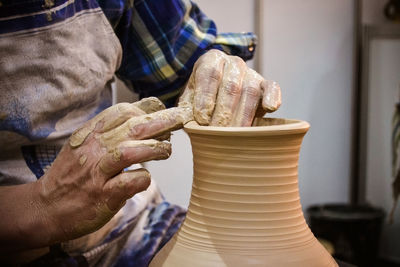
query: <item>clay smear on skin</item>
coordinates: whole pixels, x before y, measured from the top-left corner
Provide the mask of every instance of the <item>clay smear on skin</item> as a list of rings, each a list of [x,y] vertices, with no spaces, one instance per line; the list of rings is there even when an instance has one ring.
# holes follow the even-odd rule
[[[264,109],[270,112],[276,111],[279,108],[281,104],[281,90],[279,85],[276,81],[267,80],[263,85],[264,95],[262,104]]]
[[[203,125],[210,125],[213,113],[216,107],[216,100],[218,96],[219,88],[221,86],[225,67],[229,61],[228,56],[223,53],[219,51],[213,51],[213,54],[207,56],[198,64],[202,64],[204,69],[210,71],[215,71],[219,73],[206,73],[211,76],[204,79],[200,79],[198,80],[194,79],[195,84],[193,86],[195,92],[193,102],[198,101],[200,102],[193,105],[195,107],[194,112],[194,116],[196,120],[199,123]],[[215,78],[220,77],[216,84],[212,84],[213,88],[209,88],[205,90],[211,90],[205,96],[203,91],[196,91],[200,88],[204,88],[206,86],[212,86],[209,84],[204,85],[196,84],[196,80],[199,83],[204,83],[205,80],[209,82],[216,82],[209,79],[217,79]],[[196,70],[196,76],[204,75],[202,73],[197,73],[202,70]]]
[[[119,162],[121,159],[121,154],[122,154],[121,150],[131,148],[136,148],[140,149],[141,148],[150,149],[154,151],[155,158],[146,158],[146,161],[158,158],[160,154],[168,153],[164,156],[167,158],[169,157],[171,148],[171,144],[162,142],[152,139],[148,140],[136,140],[126,141],[122,143],[119,147],[111,150],[110,152],[112,156],[111,157],[114,162]],[[114,168],[108,165],[107,160],[99,165],[100,169],[105,173],[110,173],[114,172]]]
[[[137,107],[144,111],[148,114],[159,111],[165,109],[165,107],[163,103],[158,99],[154,97],[148,97],[150,98],[143,99],[140,101],[134,103]]]
[[[162,110],[165,108],[161,101],[154,97],[150,97],[131,104],[127,103],[121,103],[111,107],[107,109],[88,122],[88,124],[81,128],[75,131],[71,136],[69,142],[72,148],[76,148],[80,146],[85,140],[90,133],[92,133],[99,122],[103,121],[102,131],[104,132],[112,129],[120,125],[130,118],[134,116],[147,114]]]
[[[187,107],[194,106],[194,117],[199,124],[203,125],[226,126],[238,126],[242,125],[245,118],[243,114],[245,110],[250,110],[254,113],[257,108],[259,101],[248,101],[248,97],[255,97],[253,92],[251,96],[244,91],[239,95],[234,96],[223,87],[228,86],[233,82],[241,88],[244,83],[254,89],[259,90],[259,100],[264,96],[263,106],[266,111],[271,112],[277,109],[280,105],[280,87],[276,82],[268,81],[264,81],[261,75],[253,70],[248,68],[244,62],[238,62],[238,57],[228,56],[218,51],[214,51],[201,57],[195,65],[194,71],[189,80],[186,88],[180,99],[179,104],[180,107]],[[224,75],[219,82],[219,84],[212,84],[216,86],[215,90],[210,91],[208,96],[206,92],[198,92],[199,88],[203,88],[205,85],[197,83],[209,82],[210,77],[203,79],[199,79],[198,66],[200,63],[203,69],[207,71],[215,70]],[[263,88],[262,84],[265,84],[266,92],[263,92]],[[200,97],[195,95],[199,93],[203,94]]]
[[[183,125],[189,121],[193,120],[192,112],[190,109],[180,108],[171,108],[166,110],[160,111],[150,114],[132,118],[127,121],[123,124],[112,130],[100,136],[100,141],[103,146],[109,149],[112,149],[118,146],[118,144],[124,141],[132,139],[132,131],[134,131],[136,127],[147,124],[150,122],[158,122],[163,125],[166,122],[165,128],[160,130],[156,135],[161,135],[169,131],[175,130]]]
[[[82,166],[86,163],[87,159],[87,155],[82,155],[79,160],[80,167],[81,166]]]
[[[184,91],[179,100],[178,107],[189,108],[195,107],[194,108],[193,112],[195,120],[202,125],[208,125],[211,120],[211,116],[214,110],[215,106],[215,95],[211,97],[204,96],[204,92],[197,92],[198,88],[203,88],[196,83],[196,77],[201,74],[198,74],[198,67],[201,63],[203,69],[210,71],[214,69],[216,65],[222,64],[221,67],[220,72],[223,73],[223,66],[227,58],[225,54],[217,50],[213,50],[208,53],[200,57],[198,61],[195,64],[193,72],[189,79],[188,83]],[[199,104],[195,103],[195,97],[198,101],[202,100],[202,105],[198,107]],[[215,90],[215,94],[217,94],[218,88],[214,88]],[[197,93],[202,94],[200,97],[196,95]],[[200,79],[199,83],[205,80],[204,79]],[[207,77],[207,82],[210,77]],[[219,87],[220,83],[216,86]]]
[[[262,96],[261,88],[261,84],[263,79],[257,72],[251,69],[248,69],[245,75],[243,83],[242,82],[243,87],[243,91],[240,100],[239,105],[234,112],[233,119],[230,125],[233,126],[243,126],[245,122],[244,123],[244,119],[249,120],[254,117],[258,105]],[[253,112],[250,114],[245,114],[245,110],[250,110]],[[251,123],[251,121],[246,121],[247,125],[244,126],[249,126]],[[255,92],[248,92],[248,90],[255,90]],[[258,96],[254,93],[258,91]],[[248,100],[253,96],[253,99]],[[249,117],[244,117],[247,115]]]
[[[227,126],[231,123],[233,116],[234,109],[237,105],[240,99],[240,93],[235,91],[231,91],[232,89],[227,87],[233,84],[237,84],[238,90],[242,87],[243,80],[247,66],[244,62],[240,61],[235,57],[227,57],[224,69],[224,75],[221,82],[221,90],[218,91],[217,100],[213,118],[210,125],[221,126]]]

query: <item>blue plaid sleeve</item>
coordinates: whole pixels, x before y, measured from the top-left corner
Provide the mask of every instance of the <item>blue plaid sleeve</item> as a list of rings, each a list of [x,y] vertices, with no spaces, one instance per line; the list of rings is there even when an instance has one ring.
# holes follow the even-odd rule
[[[195,61],[208,50],[214,48],[222,50],[229,54],[240,56],[245,60],[251,59],[254,52],[256,37],[251,33],[233,33],[217,34],[216,24],[203,14],[196,4],[188,0],[136,0],[132,1],[126,0],[98,0],[99,4],[112,25],[122,45],[123,51],[123,57],[121,66],[117,73],[122,79],[130,81],[134,89],[142,97],[155,96],[159,98],[168,106],[173,106],[179,94],[189,77]]]

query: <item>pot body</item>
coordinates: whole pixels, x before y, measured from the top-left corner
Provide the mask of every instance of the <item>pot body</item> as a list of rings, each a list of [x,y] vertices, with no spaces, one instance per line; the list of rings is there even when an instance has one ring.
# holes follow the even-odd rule
[[[152,260],[150,266],[291,266],[338,266],[334,260],[313,235],[305,221],[300,202],[298,187],[298,158],[302,140],[309,127],[308,123],[302,121],[279,119],[259,119],[254,127],[212,127],[200,126],[192,122],[185,126],[185,130],[190,136],[193,154],[194,170],[191,198],[186,218],[180,229]]]

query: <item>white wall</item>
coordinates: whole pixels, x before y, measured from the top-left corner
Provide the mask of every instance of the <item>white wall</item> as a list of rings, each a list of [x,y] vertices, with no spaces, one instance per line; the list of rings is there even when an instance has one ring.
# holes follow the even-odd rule
[[[331,1],[309,0],[265,0],[264,16],[265,26],[264,31],[265,41],[263,45],[264,51],[264,75],[279,82],[282,89],[282,106],[275,116],[301,119],[309,122],[311,127],[304,141],[299,164],[299,179],[302,205],[307,208],[310,204],[332,202],[347,202],[349,195],[352,109],[353,19],[353,6],[352,1],[344,0]]]
[[[352,1],[343,0],[331,1],[309,0],[264,0],[263,29],[265,40],[260,46],[264,49],[263,68],[265,77],[278,81],[282,87],[283,97],[283,106],[274,116],[302,119],[310,122],[311,128],[305,139],[301,154],[299,170],[301,196],[303,208],[315,203],[336,202],[348,202],[350,169],[352,90]],[[188,139],[184,133],[178,132],[172,137],[173,153],[170,160],[147,164],[155,180],[160,184],[168,200],[186,206],[190,195],[192,170],[191,153]],[[202,10],[217,23],[219,31],[253,31],[253,1],[207,0],[198,0],[197,2]]]

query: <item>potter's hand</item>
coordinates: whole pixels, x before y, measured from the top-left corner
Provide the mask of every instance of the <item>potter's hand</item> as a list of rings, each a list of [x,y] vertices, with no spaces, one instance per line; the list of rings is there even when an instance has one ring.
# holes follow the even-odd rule
[[[273,112],[279,108],[281,101],[281,94],[279,85],[274,82],[264,80],[262,76],[248,67],[243,60],[235,56],[229,56],[218,50],[211,50],[199,58],[194,67],[193,71],[186,88],[179,101],[179,106],[193,108],[194,119],[201,125],[232,126],[250,126],[257,111],[257,115],[263,115],[267,112]]]
[[[70,137],[69,143],[62,150],[49,171],[40,180],[42,185],[41,192],[46,204],[46,208],[56,228],[52,229],[62,235],[57,239],[70,239],[94,231],[103,225],[124,205],[125,201],[137,193],[146,189],[150,183],[150,175],[146,169],[123,172],[124,168],[128,167],[133,164],[151,160],[168,158],[171,152],[171,147],[169,143],[158,141],[169,137],[169,132],[180,127],[184,123],[191,119],[179,108],[163,110],[163,105],[157,98],[150,98],[131,104],[121,103],[107,109],[87,123]]]
[[[22,233],[26,233],[23,246],[34,247],[46,246],[53,243],[72,239],[92,232],[104,225],[124,204],[126,200],[137,193],[146,189],[150,183],[150,175],[146,169],[123,172],[124,168],[136,163],[157,159],[167,159],[171,152],[170,143],[159,141],[169,137],[169,132],[180,127],[186,122],[193,119],[181,108],[175,108],[164,110],[163,104],[153,97],[132,104],[124,103],[118,104],[107,109],[89,121],[72,135],[60,152],[50,168],[37,182],[25,185],[11,187],[3,192],[18,203],[13,204],[14,209],[7,210],[6,214],[18,216],[18,210],[24,214],[20,223],[5,223],[0,224],[9,230],[0,231],[1,241],[8,242],[9,247],[14,243],[18,248],[17,239],[23,239]],[[6,199],[7,195],[2,195],[0,199]],[[12,231],[18,231],[13,236]]]

